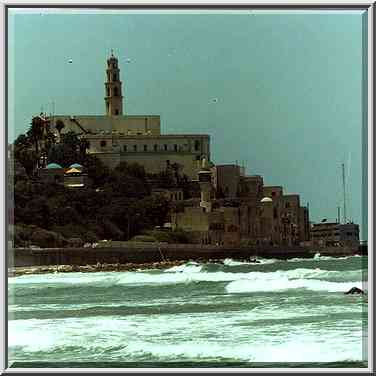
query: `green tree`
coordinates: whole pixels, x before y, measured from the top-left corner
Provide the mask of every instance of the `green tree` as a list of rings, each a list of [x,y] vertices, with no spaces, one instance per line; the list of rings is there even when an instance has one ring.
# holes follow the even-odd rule
[[[30,177],[37,164],[38,157],[35,151],[32,147],[32,143],[31,138],[23,134],[21,134],[15,141],[13,145],[13,156],[15,160],[20,163]]]
[[[36,116],[32,118],[32,120],[31,125],[27,133],[27,135],[31,140],[32,141],[38,158],[39,158],[39,144],[42,139],[44,130],[43,127],[44,127],[44,123],[43,119],[39,116]]]

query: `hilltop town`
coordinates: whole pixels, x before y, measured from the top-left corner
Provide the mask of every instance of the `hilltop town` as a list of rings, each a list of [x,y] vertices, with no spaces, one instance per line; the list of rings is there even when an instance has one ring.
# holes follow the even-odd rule
[[[358,226],[350,223],[344,231],[339,231],[339,223],[321,225],[311,232],[308,207],[301,204],[300,195],[285,192],[282,185],[268,186],[261,175],[247,175],[244,167],[237,164],[217,164],[211,158],[210,134],[162,134],[160,115],[131,115],[126,112],[126,98],[124,97],[118,60],[112,53],[107,62],[105,89],[105,115],[92,116],[71,114],[66,115],[42,114],[34,117],[27,133],[19,136],[10,149],[10,157],[14,167],[14,209],[11,213],[14,221],[13,235],[16,247],[38,246],[49,247],[79,246],[96,243],[102,239],[196,244],[231,247],[248,246],[298,246],[314,244],[331,245],[355,244],[360,239]]]

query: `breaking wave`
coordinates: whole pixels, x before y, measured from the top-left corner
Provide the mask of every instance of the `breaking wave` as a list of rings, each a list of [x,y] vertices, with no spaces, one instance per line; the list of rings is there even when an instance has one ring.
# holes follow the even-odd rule
[[[351,360],[362,360],[362,333],[360,329],[353,330],[350,337],[345,335],[347,328],[335,327],[322,332],[320,336],[314,335],[309,326],[297,325],[295,331],[287,331],[283,324],[277,326],[277,331],[272,337],[263,327],[255,327],[252,336],[244,337],[244,327],[231,325],[234,319],[224,319],[217,315],[204,315],[205,320],[198,320],[185,315],[171,315],[168,320],[160,318],[130,317],[126,319],[113,317],[100,317],[54,320],[18,320],[10,323],[10,336],[9,341],[10,351],[16,359],[22,350],[24,358],[28,356],[32,359],[37,355],[39,360],[50,360],[55,352],[64,353],[62,360],[90,360],[105,359],[111,361],[126,359],[130,361],[155,360],[163,361],[186,360],[216,360],[225,359],[266,362],[299,362]],[[197,338],[197,333],[212,333],[213,339]],[[217,324],[221,325],[223,338],[219,339]],[[165,342],[166,335],[174,335],[174,341]],[[235,342],[231,342],[232,335],[239,339]]]
[[[360,282],[334,282],[310,279],[289,279],[285,277],[280,279],[270,280],[257,280],[253,281],[249,280],[241,280],[233,281],[226,286],[227,292],[232,293],[266,292],[274,292],[283,291],[291,289],[305,289],[313,291],[341,292],[345,292],[349,290],[353,287],[357,287],[364,290],[364,283]]]
[[[305,288],[314,290],[343,291],[354,286],[360,287],[367,275],[361,270],[337,271],[329,270],[302,268],[287,270],[279,270],[272,272],[251,271],[245,272],[206,271],[204,265],[190,262],[186,264],[173,267],[164,271],[134,272],[107,272],[85,273],[60,273],[52,275],[31,275],[11,278],[10,284],[20,284],[35,287],[49,285],[56,287],[64,285],[85,285],[105,287],[128,285],[156,285],[187,284],[196,282],[231,282],[227,287],[227,292],[266,291],[278,291],[293,288]]]
[[[224,265],[229,266],[251,265],[270,264],[272,264],[281,260],[273,259],[255,258],[258,261],[256,262],[248,261],[250,262],[244,261],[237,261],[230,258],[226,258],[223,262]]]

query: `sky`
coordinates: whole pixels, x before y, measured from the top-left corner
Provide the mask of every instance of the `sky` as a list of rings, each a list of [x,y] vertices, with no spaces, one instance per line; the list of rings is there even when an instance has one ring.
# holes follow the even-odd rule
[[[8,36],[8,142],[28,129],[32,117],[42,111],[63,115],[105,115],[104,90],[106,61],[112,49],[118,58],[123,89],[125,112],[132,115],[161,115],[161,131],[166,134],[202,133],[211,135],[211,160],[217,164],[244,163],[248,175],[263,175],[265,185],[282,185],[286,194],[300,194],[301,206],[309,203],[310,221],[336,221],[338,205],[343,215],[342,163],[346,164],[347,218],[361,225],[361,239],[367,240],[366,190],[362,189],[363,172],[368,169],[361,155],[366,141],[362,132],[364,79],[364,17],[361,11],[199,11],[80,11],[35,9],[33,14],[24,10],[10,10]]]

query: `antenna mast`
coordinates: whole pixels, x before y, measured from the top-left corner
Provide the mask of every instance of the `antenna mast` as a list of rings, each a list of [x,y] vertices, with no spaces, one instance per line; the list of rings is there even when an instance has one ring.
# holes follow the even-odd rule
[[[343,190],[343,201],[344,199],[343,206],[344,210],[343,219],[344,224],[346,224],[347,220],[346,215],[346,193],[345,176],[345,166],[343,162],[342,164],[342,172]]]

